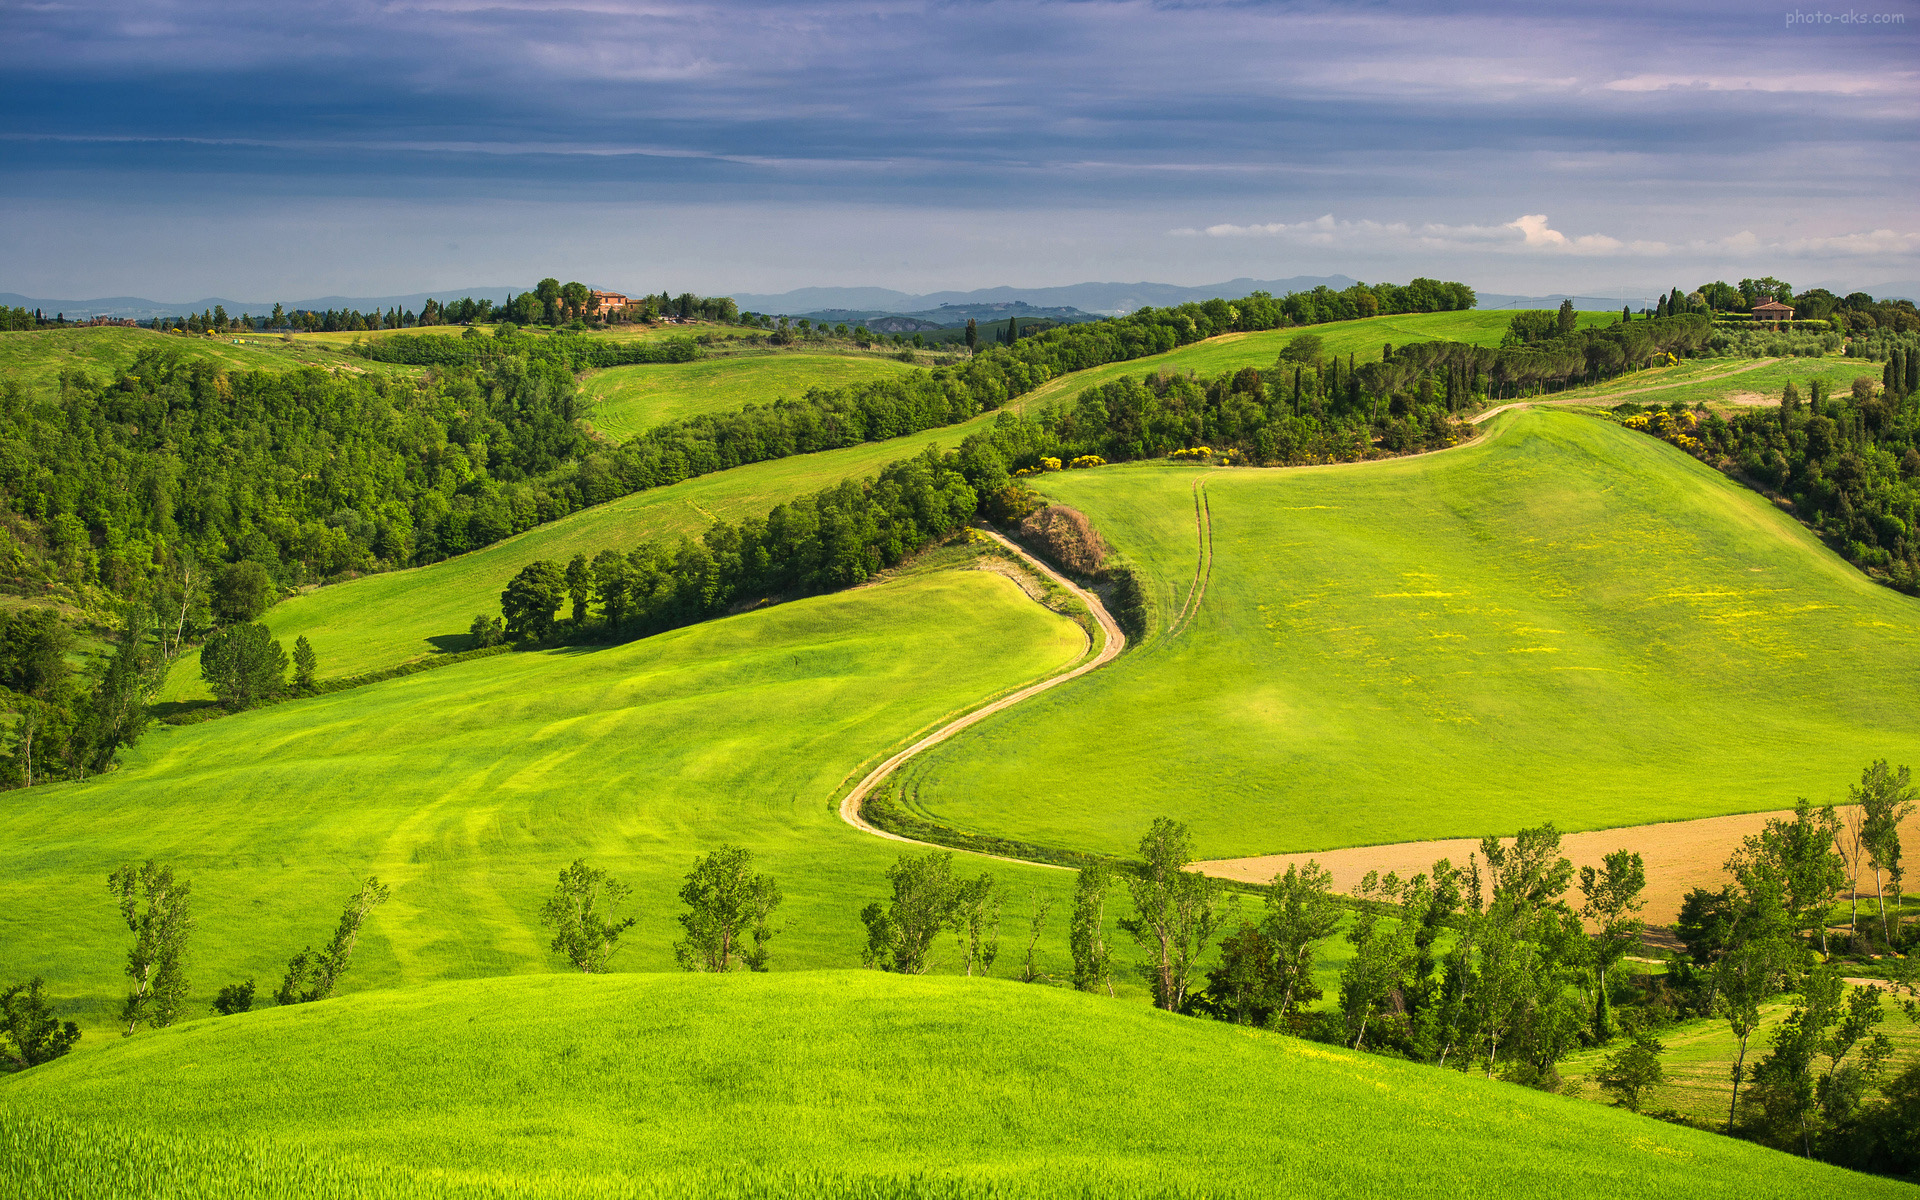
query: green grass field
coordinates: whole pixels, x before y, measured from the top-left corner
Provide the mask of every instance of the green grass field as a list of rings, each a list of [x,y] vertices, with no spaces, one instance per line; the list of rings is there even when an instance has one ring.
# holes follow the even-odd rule
[[[1568,831],[1790,806],[1797,795],[1835,801],[1873,758],[1920,764],[1920,718],[1906,700],[1920,684],[1920,603],[1873,584],[1763,499],[1663,443],[1587,416],[1538,410],[1498,417],[1485,440],[1441,454],[1331,468],[1211,471],[1152,462],[1043,476],[1042,489],[1082,511],[1149,576],[1160,631],[1180,607],[1197,569],[1194,485],[1204,480],[1215,550],[1209,585],[1193,622],[1081,682],[985,723],[920,760],[913,779],[922,810],[947,824],[1084,850],[1123,851],[1156,814],[1191,822],[1203,858],[1502,833],[1550,819]],[[1046,803],[1032,803],[1028,783],[1047,780]]]
[[[706,1193],[799,1196],[1468,1196],[1912,1196],[1912,1189],[1580,1101],[1079,994],[1004,981],[844,972],[753,976],[554,976],[454,983],[206,1021],[134,1039],[0,1082],[0,1103],[51,1117],[201,1138],[216,1133],[291,1146],[332,1164],[398,1167],[432,1183],[490,1185],[511,1196],[568,1195],[567,1177],[595,1176],[582,1195],[651,1194],[650,1180],[716,1176]],[[885,1184],[917,1176],[927,1189]]]
[[[306,365],[356,373],[416,374],[420,368],[372,362],[343,354],[336,349],[299,336],[289,343],[277,335],[189,336],[122,327],[60,328],[0,333],[0,379],[15,379],[31,391],[53,389],[62,371],[78,367],[98,379],[108,379],[132,364],[139,353],[159,346],[189,358],[206,358],[229,370],[288,370]]]
[[[1072,373],[1046,383],[1018,401],[1018,407],[1070,400],[1085,388],[1158,371],[1193,371],[1204,377],[1251,367],[1263,370],[1272,367],[1281,350],[1294,338],[1308,332],[1321,338],[1325,355],[1354,355],[1357,362],[1379,361],[1384,345],[1445,340],[1497,347],[1509,327],[1512,311],[1473,311],[1399,315],[1252,333],[1225,334],[1162,354]],[[1618,320],[1618,313],[1579,312],[1579,327],[1612,324]]]
[[[1879,381],[1873,364],[1861,360],[1833,357],[1779,359],[1756,367],[1751,359],[1714,358],[1685,360],[1676,366],[1655,368],[1629,373],[1601,384],[1573,390],[1565,395],[1593,398],[1596,403],[1608,405],[1628,401],[1644,405],[1666,405],[1677,401],[1690,406],[1701,404],[1724,408],[1740,403],[1751,404],[1755,395],[1776,404],[1788,381],[1794,382],[1805,400],[1813,380],[1823,380],[1834,394],[1846,393],[1854,379],[1863,376]]]
[[[781,398],[799,399],[810,387],[835,388],[910,371],[910,366],[886,357],[797,353],[714,358],[679,364],[653,364],[616,367],[590,373],[583,382],[582,393],[592,403],[589,420],[596,431],[617,442],[660,424],[696,416],[736,410],[750,404],[767,405]]]
[[[289,647],[297,636],[307,635],[318,656],[321,677],[353,675],[385,668],[438,652],[469,648],[471,621],[480,612],[498,615],[500,592],[522,567],[541,559],[564,562],[576,553],[594,554],[608,548],[627,550],[650,538],[699,534],[715,520],[763,515],[778,504],[847,479],[872,474],[884,464],[917,453],[930,444],[948,449],[995,418],[990,413],[959,425],[883,442],[755,464],[637,493],[577,513],[452,560],[319,588],[278,603],[263,620]],[[174,666],[163,699],[177,701],[209,698],[193,653]]]
[[[775,967],[852,966],[865,939],[857,916],[900,847],[847,827],[830,805],[848,775],[930,723],[1079,658],[1087,641],[1078,626],[1029,600],[1011,580],[984,571],[942,571],[761,610],[606,649],[509,654],[192,726],[152,730],[111,776],[11,793],[0,811],[0,961],[9,980],[43,974],[63,1007],[94,1029],[80,1053],[101,1043],[100,1022],[121,994],[125,939],[104,880],[121,861],[161,858],[192,880],[196,902],[195,1005],[206,1006],[220,985],[253,976],[271,991],[293,951],[327,936],[355,879],[373,873],[394,885],[393,900],[373,917],[354,963],[353,989],[553,969],[536,913],[559,868],[582,855],[636,884],[639,922],[624,970],[671,970],[678,885],[695,854],[730,841],[757,850],[786,889]],[[1070,888],[1068,873],[1005,864],[1007,882]],[[1047,949],[1056,966],[1066,949],[1062,922]]]
[[[1650,1091],[1642,1111],[1674,1111],[1696,1121],[1715,1126],[1725,1125],[1731,1098],[1731,1068],[1739,1046],[1725,1019],[1684,1021],[1654,1034],[1666,1049],[1660,1060],[1667,1081]],[[1886,1034],[1897,1048],[1889,1068],[1896,1073],[1920,1050],[1920,1027],[1889,1005],[1887,1015],[1877,1031]],[[1580,1082],[1584,1098],[1604,1102],[1609,1100],[1591,1080],[1605,1057],[1623,1043],[1611,1047],[1577,1051],[1559,1066],[1563,1077]],[[1762,1020],[1749,1042],[1749,1066],[1769,1050],[1771,1036],[1794,1008],[1790,1000],[1763,1007]]]

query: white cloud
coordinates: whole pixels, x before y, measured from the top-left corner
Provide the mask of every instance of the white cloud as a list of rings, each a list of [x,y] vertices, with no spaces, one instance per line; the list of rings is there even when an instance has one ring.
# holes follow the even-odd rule
[[[1216,224],[1202,228],[1184,227],[1169,231],[1172,236],[1232,239],[1270,238],[1305,246],[1361,250],[1444,250],[1489,252],[1519,255],[1640,258],[1703,256],[1740,259],[1760,257],[1898,257],[1920,255],[1920,233],[1884,229],[1820,237],[1768,239],[1748,230],[1713,239],[1694,239],[1680,244],[1648,239],[1625,240],[1600,233],[1569,235],[1552,227],[1546,214],[1527,214],[1500,225],[1454,225],[1338,219],[1329,213],[1316,219],[1292,223]]]
[[[1886,73],[1882,74],[1834,72],[1746,76],[1722,75],[1641,74],[1611,81],[1603,85],[1604,90],[1629,93],[1680,90],[1842,95],[1849,96],[1909,91],[1913,83],[1912,73]]]

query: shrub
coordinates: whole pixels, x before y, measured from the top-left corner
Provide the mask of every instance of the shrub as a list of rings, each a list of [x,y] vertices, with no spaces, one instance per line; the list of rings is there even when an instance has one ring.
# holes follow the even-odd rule
[[[1110,549],[1083,514],[1066,506],[1053,505],[1032,514],[1021,523],[1020,532],[1055,562],[1073,572],[1083,575],[1096,575]]]

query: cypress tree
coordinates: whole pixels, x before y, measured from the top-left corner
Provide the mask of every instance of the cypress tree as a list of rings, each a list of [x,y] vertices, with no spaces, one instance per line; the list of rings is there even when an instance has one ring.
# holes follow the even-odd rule
[[[1668,314],[1668,297],[1664,294],[1658,298],[1655,313],[1655,318],[1665,318]]]
[[[1631,311],[1629,306],[1622,305],[1621,323],[1627,323],[1631,321]]]
[[[1920,389],[1920,355],[1916,355],[1910,348],[1903,356],[1905,363],[1903,394],[1910,394]]]
[[[1017,317],[1010,317],[1007,329],[1007,345],[1012,346],[1017,339]]]

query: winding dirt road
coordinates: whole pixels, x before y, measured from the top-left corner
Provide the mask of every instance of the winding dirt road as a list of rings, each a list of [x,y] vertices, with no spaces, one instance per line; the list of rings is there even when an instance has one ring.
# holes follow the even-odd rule
[[[1104,643],[1096,655],[1075,668],[1047,678],[953,720],[885,760],[858,783],[841,802],[838,810],[843,820],[858,829],[877,836],[913,845],[935,845],[880,829],[865,820],[860,811],[865,798],[892,773],[910,759],[984,719],[1040,693],[1084,675],[1114,660],[1125,646],[1125,635],[1096,595],[1081,588],[1007,538],[993,531],[985,531],[1036,571],[1056,583],[1087,605],[1104,632]],[[1028,860],[992,855],[981,855],[1035,865]]]

